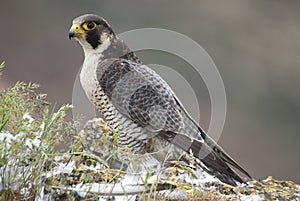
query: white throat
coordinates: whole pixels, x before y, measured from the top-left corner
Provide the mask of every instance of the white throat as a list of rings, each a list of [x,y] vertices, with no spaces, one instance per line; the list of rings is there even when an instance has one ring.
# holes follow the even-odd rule
[[[106,36],[104,40],[102,40],[102,44],[98,44],[100,45],[98,47],[94,49],[84,38],[76,38],[76,39],[80,44],[82,47],[84,52],[85,58],[89,56],[91,54],[95,54],[102,55],[103,52],[108,48],[111,43],[110,38]]]
[[[99,63],[103,57],[103,52],[108,48],[111,43],[110,38],[106,38],[101,45],[100,45],[95,49],[92,48],[92,47],[86,40],[82,40],[78,39],[78,40],[82,47],[84,51],[85,57],[82,68],[80,74],[80,80],[81,84],[89,99],[92,99],[97,83],[96,70],[98,66]]]

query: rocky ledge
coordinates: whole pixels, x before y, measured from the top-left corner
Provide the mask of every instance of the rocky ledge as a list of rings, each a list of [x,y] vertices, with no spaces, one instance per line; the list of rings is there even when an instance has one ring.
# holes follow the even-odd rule
[[[76,136],[73,145],[77,146],[78,150],[72,153],[72,158],[69,153],[56,158],[56,166],[53,171],[48,173],[45,180],[45,188],[42,195],[43,200],[59,200],[63,199],[70,200],[135,200],[238,200],[258,200],[299,200],[300,194],[300,186],[294,182],[288,181],[280,181],[269,177],[260,181],[255,180],[238,186],[232,186],[222,183],[216,178],[203,171],[190,166],[185,165],[175,161],[166,167],[157,169],[150,169],[144,162],[144,160],[139,161],[137,166],[138,172],[132,173],[129,168],[122,170],[108,168],[110,164],[117,161],[117,157],[114,153],[115,149],[114,141],[115,135],[102,119],[93,119],[88,122],[80,133]],[[148,163],[153,165],[158,162],[150,158],[147,158]],[[110,156],[112,160],[107,160]]]

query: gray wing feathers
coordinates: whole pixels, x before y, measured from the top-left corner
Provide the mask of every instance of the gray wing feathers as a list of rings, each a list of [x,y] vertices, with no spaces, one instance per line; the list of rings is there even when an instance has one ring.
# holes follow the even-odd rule
[[[228,163],[250,178],[250,175],[244,170],[230,157],[210,138],[203,131],[194,121],[185,110],[173,91],[163,79],[156,73],[144,65],[121,59],[110,60],[106,61],[106,67],[103,69],[103,64],[100,64],[102,69],[97,71],[98,81],[102,88],[118,111],[138,125],[153,133],[159,134],[163,138],[186,152],[193,151],[194,155],[202,161],[209,170],[221,180],[230,184],[235,185],[234,179],[239,182],[244,181],[226,164]],[[150,138],[154,136],[143,136],[143,138]],[[141,136],[131,136],[138,139]],[[200,156],[205,153],[205,157]]]
[[[153,132],[163,129],[174,131],[178,131],[183,125],[180,109],[173,98],[173,93],[165,82],[153,71],[143,65],[121,59],[107,61],[105,65],[109,65],[106,70],[97,72],[99,84],[113,104],[121,113],[140,125],[140,126],[145,127]],[[103,64],[100,64],[102,69]]]

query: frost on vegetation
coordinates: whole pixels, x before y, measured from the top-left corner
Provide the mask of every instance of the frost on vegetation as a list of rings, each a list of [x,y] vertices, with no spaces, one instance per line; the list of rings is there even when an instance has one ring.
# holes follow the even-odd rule
[[[34,93],[39,85],[32,83],[17,82],[15,85],[8,88],[0,93],[0,183],[1,200],[21,200],[27,198],[33,198],[40,189],[45,171],[52,168],[50,164],[55,156],[59,154],[56,150],[57,146],[62,140],[62,136],[72,131],[72,124],[65,121],[66,111],[72,106],[68,105],[61,107],[57,112],[49,111],[49,105],[45,99],[46,95]],[[0,65],[0,76],[3,68],[3,65]]]

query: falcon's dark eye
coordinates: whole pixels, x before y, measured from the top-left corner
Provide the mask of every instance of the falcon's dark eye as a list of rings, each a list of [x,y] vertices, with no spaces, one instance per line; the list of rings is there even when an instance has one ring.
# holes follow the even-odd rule
[[[83,28],[86,30],[92,30],[96,28],[96,23],[94,22],[86,22],[83,24]]]
[[[91,22],[87,24],[87,27],[90,29],[94,28],[95,24],[94,26],[94,23]]]

